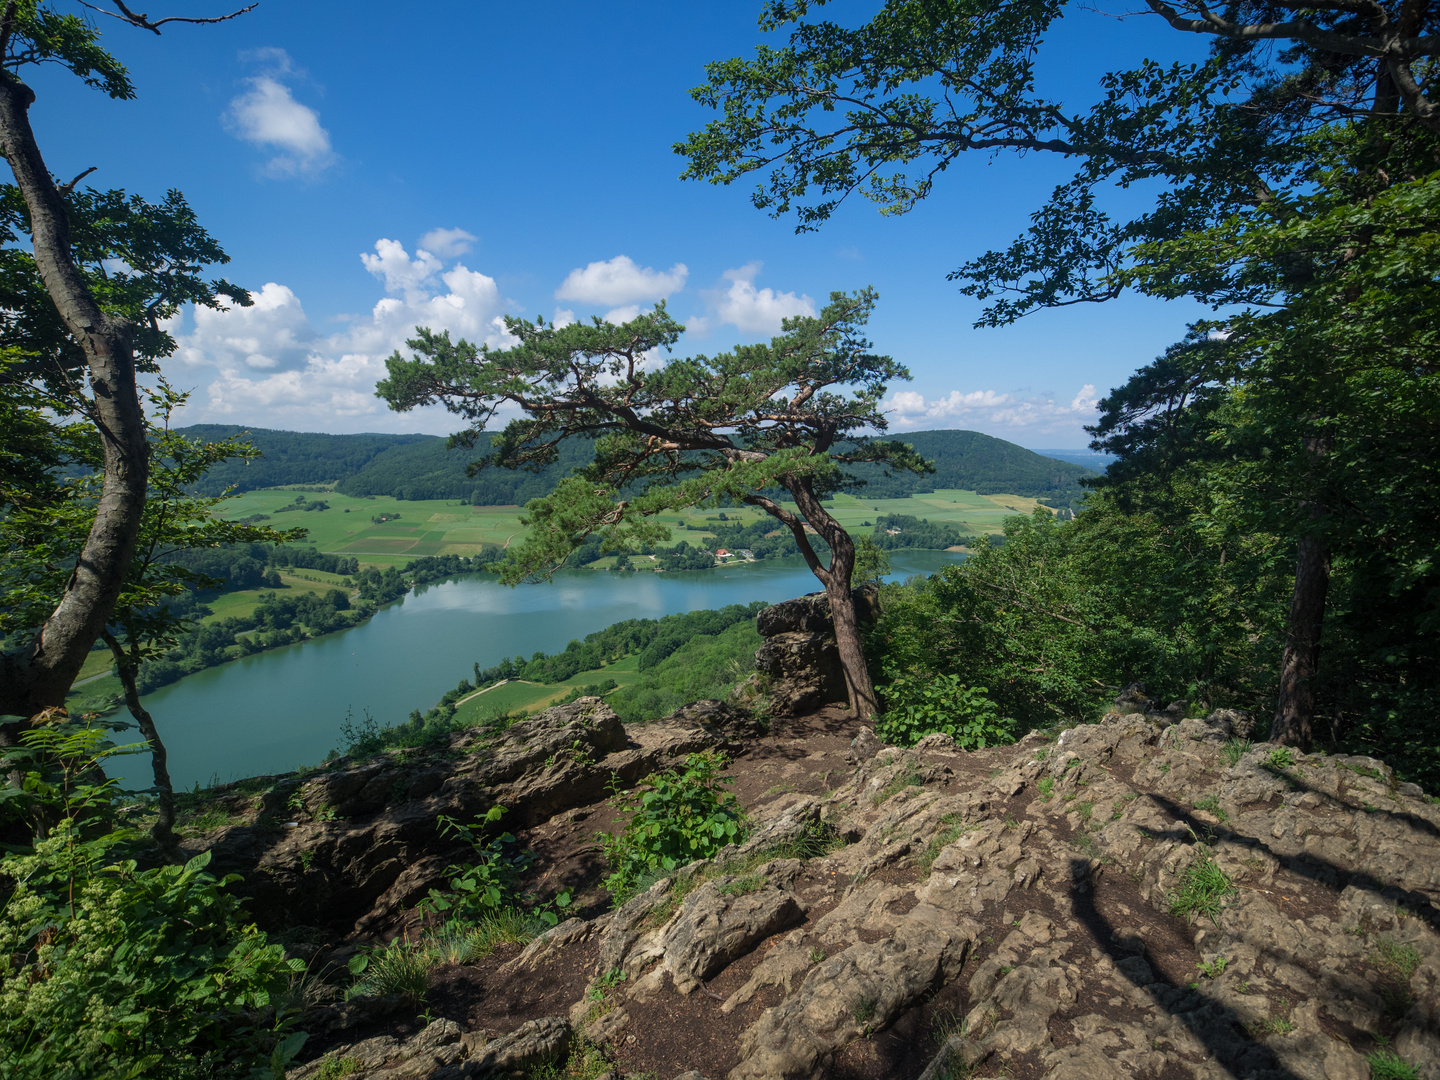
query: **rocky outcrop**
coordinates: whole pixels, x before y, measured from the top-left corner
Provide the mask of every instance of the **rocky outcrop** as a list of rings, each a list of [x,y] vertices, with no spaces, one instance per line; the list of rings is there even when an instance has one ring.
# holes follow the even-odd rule
[[[381,934],[443,879],[443,870],[466,853],[437,829],[441,816],[470,822],[497,805],[507,809],[500,828],[528,827],[572,808],[602,801],[614,786],[626,787],[696,751],[737,745],[754,727],[746,710],[720,702],[699,702],[661,721],[626,729],[600,698],[585,698],[550,708],[499,733],[463,732],[434,749],[390,751],[365,760],[342,758],[313,773],[283,778],[262,795],[259,821],[230,829],[211,843],[212,871],[243,875],[238,890],[249,897],[252,911],[263,926],[310,924]]]
[[[352,1077],[356,1080],[477,1080],[524,1075],[566,1057],[572,1035],[569,1023],[561,1017],[546,1017],[524,1023],[515,1032],[492,1039],[480,1033],[465,1033],[457,1023],[448,1019],[434,1020],[415,1036],[403,1042],[391,1036],[380,1036],[338,1049],[286,1074],[293,1080],[322,1080],[334,1076]]]
[[[1373,759],[1314,755],[1243,742],[1248,716],[1220,711],[1206,718],[1153,719],[1141,712],[972,755],[935,740],[920,752],[889,747],[859,757],[853,774],[825,799],[785,799],[766,807],[756,834],[780,845],[819,825],[854,842],[805,862],[786,858],[763,862],[754,844],[686,869],[593,923],[574,920],[515,963],[550,964],[592,936],[601,942],[591,990],[571,1014],[591,1038],[620,1045],[634,1029],[633,1015],[672,994],[682,998],[749,954],[763,957],[719,1008],[730,1016],[764,993],[781,995],[740,1033],[728,1080],[772,1080],[865,1072],[849,1053],[874,1034],[947,993],[957,1014],[924,1078],[1020,1073],[1053,1079],[1163,1076],[1204,1080],[1365,1080],[1367,1053],[1394,1052],[1429,1080],[1440,1078],[1440,807]],[[598,986],[614,1004],[595,1020]]]
[[[764,697],[766,712],[776,717],[795,716],[813,711],[828,703],[847,701],[847,687],[836,646],[828,596],[821,591],[763,609],[757,616],[757,630],[765,640],[756,654],[757,674],[735,691],[734,699],[748,704]],[[878,616],[878,592],[872,585],[852,590],[860,623],[871,622]]]

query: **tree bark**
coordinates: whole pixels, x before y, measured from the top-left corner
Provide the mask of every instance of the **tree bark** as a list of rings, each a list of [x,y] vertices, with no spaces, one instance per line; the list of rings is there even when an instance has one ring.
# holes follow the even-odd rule
[[[797,483],[789,489],[806,521],[825,539],[831,550],[831,561],[828,568],[822,568],[812,554],[807,561],[825,588],[835,629],[836,643],[846,681],[850,706],[860,720],[867,720],[879,712],[879,703],[865,658],[851,586],[855,557],[854,542],[846,530],[826,512],[807,484]]]
[[[34,92],[11,73],[0,69],[0,152],[7,159],[29,210],[36,265],[57,310],[87,359],[92,396],[84,407],[100,432],[103,451],[103,480],[94,522],[59,603],[25,651],[0,658],[0,714],[30,717],[48,707],[61,706],[96,639],[100,636],[123,586],[136,545],[148,480],[148,451],[143,414],[138,397],[129,324],[101,311],[72,255],[67,209],[36,143],[28,115]],[[0,745],[14,744],[24,723],[0,724]]]
[[[154,785],[157,797],[157,820],[151,830],[151,835],[168,855],[178,855],[178,839],[174,832],[176,808],[173,786],[168,770],[168,758],[167,751],[150,714],[141,704],[136,683],[137,668],[112,633],[107,630],[101,635],[114,656],[127,707],[150,747]]]
[[[1317,529],[1313,529],[1298,539],[1295,583],[1287,624],[1287,636],[1281,660],[1279,698],[1270,738],[1272,742],[1294,746],[1308,752],[1312,744],[1316,705],[1314,682],[1318,672],[1321,636],[1330,579],[1330,562],[1328,545]],[[1319,484],[1319,463],[1333,447],[1333,436],[1325,434],[1304,440],[1304,451],[1311,461],[1311,484]],[[1322,500],[1311,498],[1300,502],[1314,526],[1324,516],[1327,510]]]

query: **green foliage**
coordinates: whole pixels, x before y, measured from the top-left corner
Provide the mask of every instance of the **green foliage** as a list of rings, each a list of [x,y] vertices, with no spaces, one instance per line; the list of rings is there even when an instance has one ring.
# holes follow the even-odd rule
[[[1380,936],[1375,941],[1377,963],[1393,972],[1402,981],[1408,981],[1418,968],[1421,961],[1421,955],[1413,944],[1394,941],[1390,937]]]
[[[624,722],[629,723],[658,719],[691,702],[709,698],[725,698],[731,690],[754,672],[754,654],[762,643],[753,619],[745,619],[714,635],[697,635],[643,673],[639,679],[612,692],[606,700]]]
[[[1229,739],[1225,744],[1222,750],[1223,757],[1228,765],[1233,767],[1240,761],[1251,748],[1252,744],[1249,740]]]
[[[926,679],[897,673],[881,691],[884,696],[886,711],[875,723],[876,734],[887,743],[912,746],[927,734],[940,733],[951,735],[961,749],[979,749],[1014,741],[1014,721],[1000,716],[985,686],[966,686],[958,675],[952,674]]]
[[[0,859],[0,874],[14,882],[0,916],[0,1072],[37,1080],[106,1080],[111,1077],[202,1078],[247,1074],[289,1061],[305,1036],[256,1028],[255,1009],[284,1004],[285,992],[301,967],[245,919],[239,900],[226,890],[235,877],[218,880],[206,872],[208,852],[182,864],[141,869],[131,854],[137,834],[113,826],[114,781],[100,781],[99,767],[112,752],[96,729],[41,727],[24,734],[22,750],[7,752],[8,766],[23,772],[21,787],[5,789],[8,800],[54,822],[46,836]]]
[[[1197,969],[1203,977],[1211,979],[1219,978],[1225,971],[1228,965],[1228,959],[1222,955],[1217,955],[1214,960],[1197,964]]]
[[[622,792],[613,802],[629,819],[618,834],[600,833],[606,858],[612,870],[605,885],[617,903],[632,894],[639,882],[712,855],[741,839],[747,830],[746,818],[735,797],[723,788],[733,780],[722,773],[727,761],[723,755],[708,752],[688,755],[684,769],[672,769],[650,779],[649,788],[637,795]]]
[[[1370,1069],[1371,1080],[1419,1080],[1420,1073],[1417,1067],[1408,1063],[1389,1050],[1381,1049],[1366,1056],[1366,1061]]]
[[[1109,495],[1092,496],[1085,512],[1072,521],[1061,521],[1045,511],[1006,520],[1004,546],[980,544],[965,562],[947,567],[930,579],[882,588],[882,614],[867,642],[873,662],[881,671],[898,671],[920,680],[953,673],[967,686],[984,686],[1001,715],[1016,719],[1018,731],[1097,719],[1120,686],[1142,680],[1156,693],[1216,707],[1248,703],[1274,692],[1273,664],[1278,655],[1286,596],[1278,576],[1257,583],[1250,551],[1269,551],[1267,539],[1196,530],[1179,533],[1144,515],[1126,515]]]
[[[422,947],[398,939],[388,945],[357,953],[349,962],[349,970],[355,978],[347,992],[347,998],[362,997],[375,997],[398,994],[417,1007],[423,1000],[429,988],[430,971],[435,962],[434,956]]]
[[[874,584],[878,586],[891,571],[891,565],[887,551],[878,545],[869,537],[863,535],[856,541],[856,558],[852,580],[855,585]]]
[[[1274,772],[1282,772],[1294,766],[1294,759],[1290,747],[1281,746],[1271,750],[1267,756],[1264,764],[1267,769]]]
[[[1182,873],[1175,889],[1169,899],[1169,911],[1174,916],[1193,920],[1197,916],[1206,916],[1218,925],[1218,918],[1224,897],[1234,891],[1233,881],[1216,863],[1204,847],[1197,844],[1197,856]]]
[[[911,548],[942,550],[950,547],[971,543],[973,538],[961,533],[955,526],[945,523],[932,523],[927,519],[921,519],[908,515],[893,514],[881,516],[877,519],[873,534],[873,543],[881,549],[892,550]]]
[[[464,842],[472,851],[473,861],[448,867],[445,872],[449,889],[431,889],[427,898],[418,905],[423,912],[446,915],[445,933],[452,941],[467,940],[475,955],[482,955],[500,941],[532,938],[540,927],[557,925],[558,912],[570,907],[571,893],[563,890],[550,901],[522,912],[518,908],[518,881],[534,861],[534,852],[514,850],[515,837],[507,832],[489,836],[490,828],[500,821],[507,809],[496,805],[474,823],[464,824],[443,815],[437,821],[442,836]],[[434,942],[425,955],[434,956]]]

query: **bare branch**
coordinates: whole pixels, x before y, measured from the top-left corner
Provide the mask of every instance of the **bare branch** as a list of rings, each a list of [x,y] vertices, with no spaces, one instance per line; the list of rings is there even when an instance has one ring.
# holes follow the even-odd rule
[[[81,5],[100,14],[104,14],[138,28],[148,30],[159,36],[160,27],[168,23],[203,24],[219,23],[233,19],[250,11],[257,7],[259,1],[225,15],[213,17],[192,17],[174,16],[164,17],[152,21],[147,14],[132,12],[122,0],[110,0],[118,11],[112,11],[86,0],[80,0]]]
[[[61,195],[67,195],[73,192],[78,183],[91,174],[98,170],[98,166],[92,166],[82,172],[69,182],[58,187],[58,190]]]

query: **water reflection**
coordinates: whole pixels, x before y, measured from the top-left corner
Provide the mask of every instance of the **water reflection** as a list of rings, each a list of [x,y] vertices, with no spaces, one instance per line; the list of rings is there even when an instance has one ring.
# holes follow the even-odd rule
[[[365,710],[382,723],[393,723],[415,709],[428,710],[444,692],[471,675],[473,663],[485,668],[508,656],[560,651],[568,642],[620,621],[761,600],[775,602],[818,589],[816,581],[800,559],[768,561],[711,572],[676,574],[617,574],[581,571],[561,574],[551,583],[508,588],[481,576],[425,586],[355,629],[246,658],[197,674],[144,699],[167,743],[171,773],[177,787],[285,770],[319,761],[340,743],[339,729],[348,712],[358,720]],[[895,579],[931,572],[958,557],[946,552],[892,552]],[[147,754],[117,760],[116,774],[138,788],[150,784]]]

